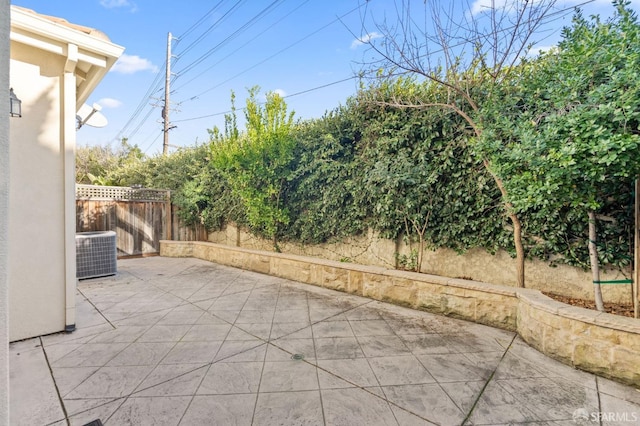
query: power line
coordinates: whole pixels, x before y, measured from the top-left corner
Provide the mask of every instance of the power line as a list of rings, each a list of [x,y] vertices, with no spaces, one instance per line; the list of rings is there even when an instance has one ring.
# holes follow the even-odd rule
[[[160,90],[162,82],[162,77],[164,73],[166,64],[162,68],[157,74],[136,108],[125,125],[123,126],[114,139],[120,139],[126,133],[129,128],[141,114],[153,94]],[[224,3],[225,0],[221,0],[202,17],[181,35],[181,38],[186,37],[192,32]],[[206,34],[212,30],[215,25],[221,22],[222,18],[221,18],[196,40],[187,47],[187,51],[200,41]],[[139,125],[136,128],[129,137],[136,133],[152,113],[149,112]],[[231,11],[246,0],[238,0],[230,11]],[[228,12],[223,16],[226,16],[230,13]]]
[[[287,95],[283,97],[284,99],[292,97],[297,96],[328,87],[341,83],[358,78],[360,78],[359,74],[358,76],[353,76],[349,77],[336,81],[319,86],[301,91],[291,94]]]
[[[133,114],[114,139],[118,139],[123,136],[136,119],[140,116],[152,94],[160,90],[163,72],[166,70],[166,63],[161,72],[158,73],[141,100]],[[230,16],[246,0],[238,0],[224,15],[213,24],[194,41],[183,50],[180,56],[185,54],[199,43],[210,32],[226,18]],[[180,37],[181,39],[187,36],[197,28],[205,19],[216,11],[222,4],[225,0],[221,0],[201,18],[195,23]],[[151,115],[152,109],[139,124],[129,137],[135,134]],[[273,3],[276,3],[283,0],[277,0]]]
[[[254,68],[286,50],[301,42],[340,19],[341,19],[362,6],[358,6],[335,20],[292,44],[277,52],[273,55],[257,63],[232,77],[194,97],[198,97],[214,89]],[[340,80],[288,95],[282,98],[287,98],[318,90],[337,84],[360,77],[361,76],[352,76]],[[549,14],[548,17],[556,17],[555,19],[545,20],[545,23],[552,22],[558,19],[557,16],[563,13],[581,6],[591,3],[596,0],[588,0],[580,4],[562,9]],[[230,113],[230,109],[229,111],[221,112],[187,119],[177,120],[175,122],[180,122],[191,121],[218,116]],[[443,49],[439,49],[435,51],[430,51],[430,54],[438,53],[443,51]],[[393,75],[405,74],[405,72],[401,72]],[[506,31],[510,28],[502,30]],[[390,76],[388,74],[385,78]]]
[[[362,7],[360,5],[327,24],[319,28],[313,32],[259,62],[217,85],[208,89],[190,99],[196,98],[217,88],[224,84],[253,69],[276,56],[300,43],[331,25]],[[318,90],[356,78],[356,76],[352,76],[347,78],[292,94],[284,97],[286,98],[291,97]],[[595,0],[588,0],[580,4],[562,9],[549,14],[549,18],[558,16],[562,13],[593,2]],[[177,122],[183,122],[197,120],[226,114],[231,111],[226,111],[217,113],[174,121]],[[150,115],[151,111],[132,133],[134,134],[137,132]],[[545,19],[545,23],[552,22],[558,18],[549,20]],[[129,126],[134,117],[126,124],[125,128]],[[438,51],[429,51],[430,54],[438,53]],[[147,98],[145,98],[141,103],[142,107]],[[154,86],[152,83],[148,94]],[[246,46],[249,43],[245,43],[242,47]],[[271,6],[277,2],[272,2]],[[294,12],[292,11],[285,17]],[[508,28],[503,30],[507,32]],[[224,59],[231,55],[227,55]],[[135,113],[139,114],[139,110]],[[139,108],[140,112],[143,109]],[[120,134],[124,133],[121,130]],[[256,38],[255,36],[251,41]],[[200,73],[196,78],[201,75]]]
[[[178,72],[178,75],[184,75],[205,60],[222,47],[234,39],[253,25],[265,16],[267,15],[270,10],[283,1],[284,0],[275,0],[266,7],[226,38],[195,60]]]
[[[158,140],[162,134],[162,133],[163,132],[159,131],[156,137],[147,147],[143,152],[145,155],[147,152]]]
[[[275,22],[265,29],[257,34],[239,47],[216,62],[189,80],[183,83],[177,87],[177,91],[178,90],[183,87],[192,82],[201,76],[208,71],[215,67],[221,63],[225,60],[241,51],[245,47],[265,33],[273,28],[282,21],[288,17],[309,2],[311,0],[306,0],[301,3],[295,8]],[[195,96],[182,102],[195,99],[198,96]]]
[[[308,89],[284,96],[283,95],[283,99],[289,98],[307,93],[318,90],[328,87],[351,80],[361,77],[359,76],[352,76],[345,78],[329,83],[323,85]],[[182,122],[191,121],[223,115],[232,112],[232,110],[227,110],[227,111],[196,117],[186,119],[176,120],[173,122]],[[265,104],[263,102],[259,104]]]
[[[214,23],[183,50],[178,56],[182,56],[188,52],[201,42],[205,37],[223,21],[234,13],[246,0],[238,0],[233,6],[218,19]],[[188,30],[187,34],[191,32]],[[184,37],[183,35],[178,38]]]
[[[154,110],[155,109],[151,108],[143,119],[137,126],[129,135],[128,137],[129,139],[134,137],[141,128],[143,124],[145,124],[147,120],[151,115],[154,111]]]
[[[153,93],[157,92],[160,87],[162,79],[161,78],[163,74],[162,72],[158,72],[155,78],[152,82],[144,96],[142,98],[136,109],[127,122],[120,130],[115,138],[116,140],[123,136],[129,127],[138,117],[142,112],[147,105],[148,107],[148,101]],[[163,65],[162,71],[164,71],[164,67]],[[151,114],[149,113],[147,117]]]
[[[546,24],[560,19],[568,15],[570,13],[564,13],[569,11],[574,10],[582,6],[595,2],[597,0],[587,0],[581,3],[561,9],[555,11],[547,14],[543,17],[544,21],[539,23]],[[479,36],[478,37],[462,41],[448,46],[448,48],[454,48],[463,46],[470,43],[481,42],[483,37]],[[505,32],[513,29],[517,27],[517,25],[524,25],[532,22],[536,19],[528,20],[523,21],[518,24],[507,27],[496,31],[499,32]],[[429,51],[423,55],[420,55],[415,58],[419,60],[435,53],[442,53],[445,48],[441,48],[434,51]],[[553,19],[546,19],[548,18],[555,18]]]
[[[206,20],[225,2],[225,0],[221,0],[195,23],[190,26],[187,30],[178,37],[178,39],[183,39],[185,38]],[[206,31],[206,32],[210,31],[211,27]]]
[[[282,0],[275,0],[273,2],[221,43],[183,69],[179,74],[183,75],[201,62],[216,49],[235,38],[239,34],[253,25]],[[278,55],[300,43],[362,7],[360,5],[292,44],[284,48],[247,69],[226,80],[218,85],[191,98],[196,98],[245,73]],[[119,133],[116,139],[121,137],[142,112],[146,103],[153,92],[159,90],[161,83],[161,73],[158,73],[138,107],[127,123]],[[218,20],[185,49],[179,56],[182,56],[204,38],[205,35],[223,19]],[[245,0],[238,0],[227,12],[223,17],[227,17]],[[203,20],[202,18],[186,31],[182,37],[190,34]],[[151,110],[133,132],[134,135],[151,115]],[[220,2],[206,14],[209,15],[223,2]],[[284,17],[286,17],[301,7],[307,0]],[[281,18],[277,23],[285,18]],[[247,42],[242,47],[246,46]]]
[[[162,77],[166,68],[166,63],[157,74],[133,113],[127,122],[117,134],[115,139],[120,139],[140,115],[151,98],[152,94],[157,92],[161,89]],[[203,22],[207,19],[207,17],[214,13],[225,0],[222,0],[211,9],[185,32],[181,37],[186,37],[192,32]],[[218,20],[194,42],[190,44],[184,52],[192,48],[225,17],[229,15],[234,9],[246,0],[238,0],[234,5],[222,18]],[[137,133],[140,128],[150,116],[152,111],[151,109],[129,136],[130,138]]]
[[[312,32],[295,42],[287,46],[273,54],[251,66],[229,78],[218,84],[196,95],[191,98],[196,98],[201,96],[244,74],[268,61],[304,41],[347,16],[359,9],[361,4],[342,15]]]

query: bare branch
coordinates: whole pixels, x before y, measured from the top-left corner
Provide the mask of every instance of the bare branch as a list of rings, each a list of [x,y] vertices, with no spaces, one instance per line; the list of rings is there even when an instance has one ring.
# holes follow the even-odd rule
[[[485,102],[491,102],[491,94],[509,75],[528,48],[531,40],[548,18],[561,12],[554,11],[557,0],[529,0],[491,1],[491,6],[483,10],[474,10],[466,3],[467,9],[461,8],[459,2],[431,0],[424,2],[425,21],[421,29],[417,24],[411,9],[412,0],[396,0],[396,22],[376,24],[384,39],[367,41],[369,48],[379,59],[373,63],[365,64],[393,72],[398,70],[419,76],[445,89],[448,97],[445,102],[440,99],[394,99],[392,93],[390,101],[373,100],[377,104],[400,108],[438,108],[455,112],[469,124],[477,137],[482,137],[484,125],[482,112]],[[495,172],[488,158],[482,158],[483,165],[495,182],[500,192],[505,213],[512,222],[517,261],[517,284],[524,287],[524,249],[521,236],[522,226],[510,201],[503,181]],[[425,232],[426,228],[420,229],[413,223],[417,233]],[[428,13],[431,17],[431,22],[426,22]]]
[[[409,104],[397,101],[388,102],[382,101],[374,101],[377,105],[394,107],[395,108],[424,109],[424,108],[437,107],[452,110],[463,118],[470,126],[474,131],[475,135],[479,137],[481,134],[480,126],[464,111],[452,103],[428,102],[424,102]]]

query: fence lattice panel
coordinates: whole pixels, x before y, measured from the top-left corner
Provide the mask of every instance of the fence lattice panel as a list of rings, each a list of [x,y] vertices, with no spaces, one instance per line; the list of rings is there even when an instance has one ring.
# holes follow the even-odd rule
[[[170,191],[161,189],[138,188],[130,187],[103,186],[76,184],[76,199],[87,200],[113,200],[132,201],[165,202],[170,200]]]
[[[76,232],[103,231],[111,230],[116,232],[117,249],[119,257],[154,254],[159,253],[160,246],[159,241],[163,239],[206,241],[208,236],[204,225],[185,226],[178,217],[176,207],[171,205],[170,191],[144,188],[112,187],[76,184]]]

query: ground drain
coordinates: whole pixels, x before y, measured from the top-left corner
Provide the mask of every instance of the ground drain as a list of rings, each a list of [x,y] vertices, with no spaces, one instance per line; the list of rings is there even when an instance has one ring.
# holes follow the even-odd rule
[[[293,354],[291,358],[294,360],[302,360],[304,359],[304,355],[302,354]]]

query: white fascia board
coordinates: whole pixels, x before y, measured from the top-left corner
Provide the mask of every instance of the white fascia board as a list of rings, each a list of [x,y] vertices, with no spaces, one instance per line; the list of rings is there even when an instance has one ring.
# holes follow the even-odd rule
[[[54,22],[41,16],[11,6],[11,25],[10,40],[41,50],[53,53],[66,58],[65,72],[75,73],[82,76],[81,81],[76,87],[77,110],[88,97],[124,51],[123,47],[59,23]],[[86,66],[79,67],[79,64],[89,64],[88,70]]]
[[[11,28],[10,36],[10,40],[42,50],[62,56],[65,56],[65,46],[59,43],[54,43],[50,39],[33,34],[31,32],[16,28]]]
[[[122,46],[103,40],[69,27],[49,20],[35,14],[11,7],[11,30],[10,39],[28,45],[57,54],[66,55],[66,45],[71,44],[78,45],[80,60],[86,59],[91,65],[107,67],[118,59],[124,50]]]
[[[106,69],[108,65],[108,61],[106,57],[99,55],[97,55],[92,52],[81,49],[79,49],[78,54],[78,61],[85,62],[98,67]]]

